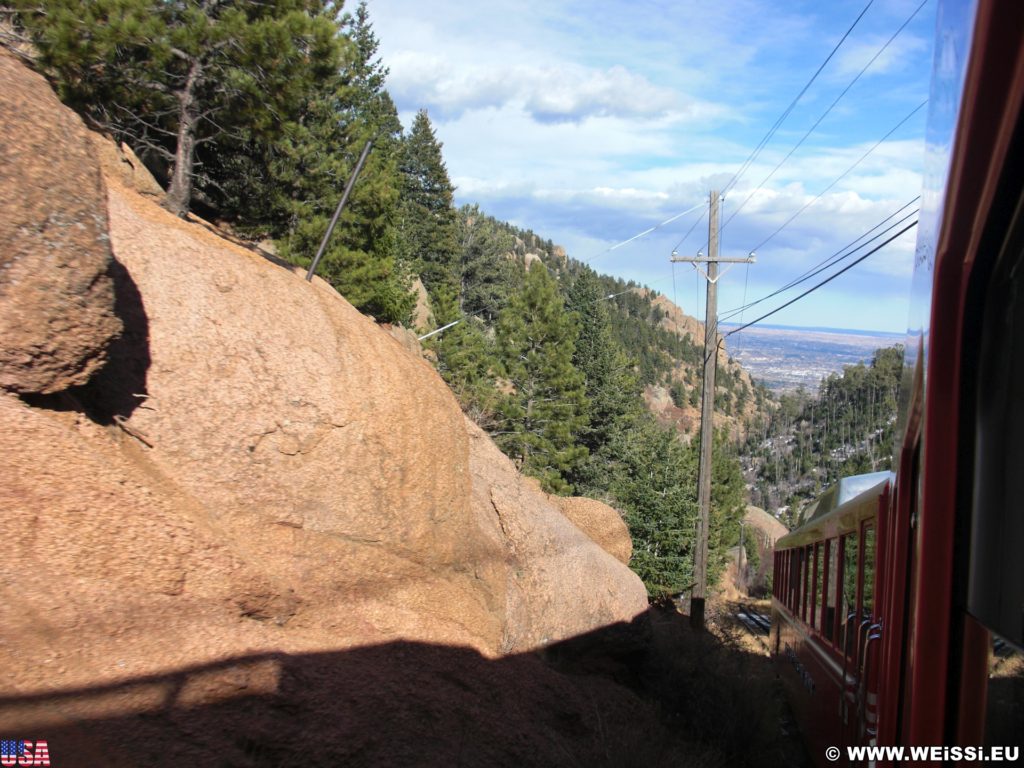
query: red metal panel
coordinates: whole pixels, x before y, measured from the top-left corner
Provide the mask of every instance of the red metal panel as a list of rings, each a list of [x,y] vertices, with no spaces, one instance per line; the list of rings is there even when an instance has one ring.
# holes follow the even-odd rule
[[[981,744],[984,740],[989,669],[989,650],[991,646],[991,637],[989,631],[979,622],[969,615],[965,614],[960,673],[960,684],[957,719],[956,742],[962,745]]]
[[[963,107],[957,133],[936,260],[931,318],[925,410],[922,504],[923,510],[917,532],[916,583],[920,588],[912,596],[915,621],[908,638],[909,669],[907,738],[910,744],[944,744],[952,734],[946,716],[949,681],[953,542],[957,495],[961,349],[968,278],[992,203],[997,183],[1024,94],[1024,50],[1020,38],[1022,11],[1019,0],[988,0],[979,3],[971,59],[964,88]]]

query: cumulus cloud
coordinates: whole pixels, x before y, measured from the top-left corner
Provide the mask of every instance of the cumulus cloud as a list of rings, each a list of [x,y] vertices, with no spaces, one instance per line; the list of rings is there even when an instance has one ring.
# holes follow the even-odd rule
[[[600,256],[594,266],[628,278],[672,284],[668,257],[674,247],[694,253],[707,238],[707,220],[698,210],[611,252],[607,249],[705,200],[710,188],[722,189],[852,21],[848,8],[822,3],[808,14],[765,0],[721,0],[713,4],[666,4],[657,0],[485,0],[482,5],[443,0],[427,5],[411,0],[369,0],[385,63],[390,69],[388,85],[406,125],[417,108],[429,109],[460,201],[478,203],[489,213],[552,238],[580,259]],[[898,0],[876,4],[725,201],[724,219],[751,196],[723,233],[723,249],[742,256],[820,193],[822,197],[791,222],[760,251],[758,265],[750,269],[750,291],[771,290],[871,228],[920,191],[923,111],[828,191],[824,190],[927,94],[929,18],[922,12],[803,146],[768,180],[769,174],[838,92],[914,9]],[[879,295],[879,287],[907,277],[915,238],[911,232],[830,287],[854,297]],[[839,299],[814,305],[838,311],[843,318],[813,323],[840,326],[865,306]],[[723,297],[735,289],[736,270],[722,282]]]
[[[577,122],[594,117],[661,117],[672,115],[682,119],[713,116],[724,112],[723,107],[684,96],[671,89],[653,84],[645,77],[619,65],[601,69],[566,63],[541,65],[521,63],[483,68],[460,66],[451,60],[433,54],[403,50],[391,58],[388,85],[400,106],[429,105],[447,119],[458,118],[467,111],[516,105],[533,119],[543,123]]]

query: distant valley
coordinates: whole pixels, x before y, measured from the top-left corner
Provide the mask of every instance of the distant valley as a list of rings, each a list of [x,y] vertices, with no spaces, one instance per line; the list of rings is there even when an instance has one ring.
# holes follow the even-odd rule
[[[729,355],[736,360],[756,379],[775,392],[794,391],[801,385],[815,392],[821,379],[833,373],[841,374],[844,366],[870,361],[875,349],[903,344],[904,334],[825,328],[803,328],[766,325],[749,328],[727,339],[726,346]],[[722,332],[726,333],[737,325],[722,323]]]

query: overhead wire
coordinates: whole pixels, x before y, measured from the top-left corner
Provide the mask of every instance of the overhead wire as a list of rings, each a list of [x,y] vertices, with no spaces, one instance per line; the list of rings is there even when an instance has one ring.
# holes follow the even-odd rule
[[[910,23],[930,0],[922,0],[915,10],[889,38],[834,100],[782,159],[762,181],[754,186],[742,203],[734,210],[722,225],[723,230],[752,198],[778,171],[804,143],[843,98]]]
[[[828,268],[853,255],[859,250],[898,226],[919,211],[915,210],[869,239],[871,234],[919,200],[920,195],[903,205],[880,222],[840,249],[811,267],[806,271],[789,282],[757,300],[747,304],[744,297],[744,303],[737,307],[724,311],[720,317],[728,319],[744,312],[749,309],[804,282]],[[869,238],[864,243],[857,244],[865,238]]]
[[[824,280],[818,283],[794,298],[754,320],[748,322],[724,334],[725,339],[748,328],[755,324],[760,322],[790,306],[809,295],[851,269],[898,238],[917,225],[917,220],[910,224],[888,239],[838,271],[834,273]]]
[[[564,306],[565,311],[572,311],[613,299],[635,290],[641,290],[665,281],[669,278],[660,278],[643,285],[631,286],[622,291],[616,293],[605,295],[591,302],[572,306]],[[455,320],[422,336],[416,337],[419,342],[441,333],[465,321],[484,313],[508,304],[507,301],[497,307],[489,307],[478,310],[472,313],[466,314]]]
[[[694,222],[684,235],[673,247],[673,252],[676,252],[682,244],[690,235],[699,223],[703,222],[707,210],[696,220]]]
[[[631,237],[605,249],[605,250],[586,259],[577,261],[581,264],[588,264],[594,260],[629,243],[633,242],[667,225],[690,213],[702,208],[705,204],[702,202],[673,216]],[[491,309],[485,308],[469,314],[464,315],[460,318],[417,338],[422,341],[438,334],[462,322]],[[635,289],[630,288],[625,291],[603,297],[594,303],[611,299]],[[662,282],[668,278],[663,278],[652,282],[648,285],[652,285]],[[571,311],[575,307],[565,307]]]
[[[869,1],[811,77],[763,137],[738,170],[734,174],[721,192],[724,196],[746,172],[794,109],[797,104],[846,40],[872,5],[874,0]],[[693,232],[700,220],[694,222],[681,239],[673,246],[673,251],[677,251]]]
[[[580,263],[587,264],[604,255],[654,232],[688,214],[702,208],[705,204],[702,202],[661,222],[629,238],[607,248],[605,250],[585,259],[580,260]]]
[[[846,40],[874,2],[874,0],[869,0],[863,9],[812,76],[772,126],[722,191],[723,195],[729,191],[738,181],[747,170],[793,110],[797,104]]]
[[[806,210],[850,173],[887,139],[907,122],[928,103],[926,99],[903,118],[856,161],[813,198],[805,204],[788,219],[766,238],[756,245],[752,250],[757,251],[773,239]]]

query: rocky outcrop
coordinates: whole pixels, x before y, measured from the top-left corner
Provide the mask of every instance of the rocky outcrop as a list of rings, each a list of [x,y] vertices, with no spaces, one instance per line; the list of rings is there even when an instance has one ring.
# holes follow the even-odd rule
[[[432,328],[434,322],[433,313],[430,304],[429,295],[421,279],[417,277],[413,282],[412,289],[416,298],[416,302],[413,310],[412,321],[413,328],[418,329],[424,332]]]
[[[680,407],[676,406],[672,399],[669,389],[664,386],[656,385],[647,385],[641,394],[648,409],[663,426],[669,427],[677,431],[684,443],[688,444],[698,431],[701,418],[701,411],[699,407],[695,407],[686,402]]]
[[[244,693],[283,695],[272,673],[250,672],[230,660],[409,643],[473,649],[474,659],[533,649],[636,616],[647,607],[641,580],[566,519],[544,494],[528,486],[489,439],[466,421],[449,389],[424,359],[408,351],[325,284],[218,236],[207,226],[173,217],[117,170],[108,171],[105,204],[81,211],[84,231],[108,218],[117,313],[126,326],[101,370],[70,392],[26,401],[11,394],[0,395],[0,503],[5,511],[5,551],[0,572],[10,598],[0,602],[0,662],[9,672],[0,688],[0,700],[25,699],[17,710],[36,724],[99,716],[110,703],[103,698],[90,712],[32,705],[38,691],[65,691],[214,665],[199,681],[156,695],[154,701],[201,707]],[[108,315],[94,312],[77,321],[93,334],[109,337]],[[67,142],[45,147],[45,156],[70,154],[83,136],[69,129]],[[67,112],[54,103],[35,120],[60,126]],[[98,179],[97,159],[81,158],[84,179]],[[31,231],[31,213],[48,222],[46,209],[30,205],[23,220]],[[4,170],[17,180],[27,175],[18,165]],[[7,298],[28,288],[6,284]],[[126,698],[149,703],[146,692]],[[23,152],[11,161],[34,162]]]
[[[532,483],[523,481],[512,463],[478,427],[467,419],[466,426],[470,439],[470,464],[473,481],[473,503],[481,521],[490,520],[489,536],[505,545],[508,559],[505,623],[501,647],[504,652],[539,647],[586,632],[590,627],[607,625],[639,613],[646,604],[646,591],[640,579],[560,513],[555,501]]]
[[[785,525],[767,511],[752,505],[748,505],[743,520],[746,532],[756,543],[759,560],[756,568],[749,568],[746,574],[748,589],[751,594],[767,594],[770,579],[773,569],[774,548],[777,540],[789,532]]]
[[[479,535],[469,500],[468,448],[458,403],[425,361],[416,358],[319,280],[310,284],[278,266],[216,237],[205,228],[184,224],[110,180],[111,242],[138,289],[148,317],[149,366],[143,383],[145,399],[119,421],[129,434],[142,436],[147,461],[207,507],[231,539],[241,541],[269,576],[316,607],[308,619],[324,628],[364,622],[389,636],[409,629],[432,639],[455,638],[486,648],[498,644],[504,584],[499,574],[482,568],[480,578],[467,579],[459,572],[467,562],[500,563],[502,552]],[[124,377],[108,370],[107,393]]]
[[[0,388],[19,393],[53,393],[84,382],[104,363],[108,345],[122,328],[115,311],[103,181],[92,156],[92,146],[87,132],[76,115],[61,105],[43,78],[24,67],[13,56],[0,49],[0,243]]]
[[[141,194],[163,200],[164,190],[129,146],[124,143],[116,143],[108,136],[97,133],[91,133],[92,144],[104,173],[115,177],[125,186]],[[270,248],[271,255],[275,253],[272,241],[268,240],[258,244],[262,248]]]
[[[724,337],[719,333],[716,394],[715,429],[725,428],[738,439],[745,436],[751,419],[758,414],[752,379],[739,363],[730,358],[723,341]],[[649,409],[662,425],[674,427],[686,440],[699,432],[701,413],[699,397],[702,372],[684,361],[680,361],[670,375],[671,382],[682,384],[689,395],[697,394],[696,406],[684,401],[679,407],[672,400],[667,386],[647,386],[643,397]],[[645,287],[641,292],[650,298],[653,307],[661,312],[660,327],[681,337],[689,337],[692,343],[702,349],[704,345],[704,324],[686,313],[664,295],[655,295]],[[733,380],[729,388],[721,385],[726,375]]]
[[[628,528],[617,510],[599,501],[583,497],[561,497],[551,496],[550,498],[567,518],[607,552],[624,564],[628,564],[632,555],[632,542]]]

